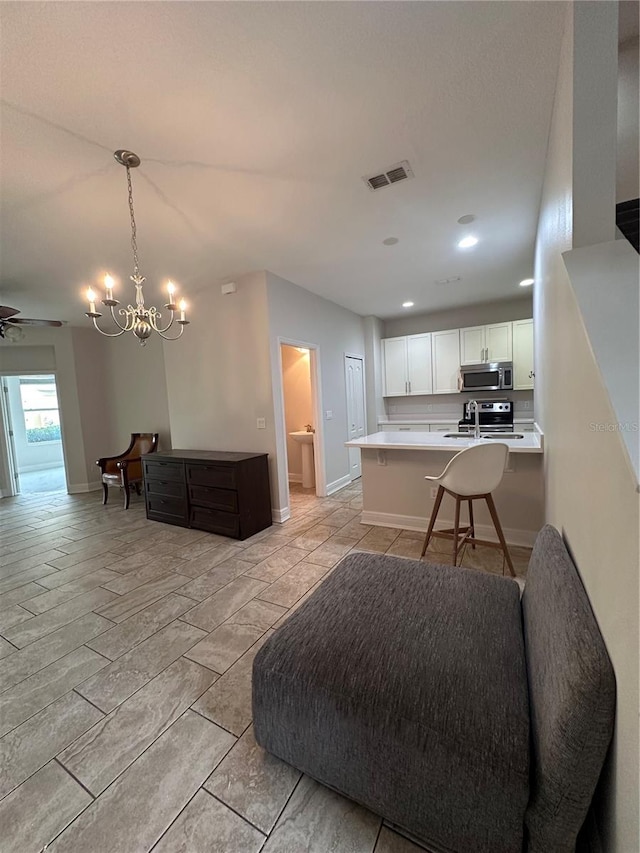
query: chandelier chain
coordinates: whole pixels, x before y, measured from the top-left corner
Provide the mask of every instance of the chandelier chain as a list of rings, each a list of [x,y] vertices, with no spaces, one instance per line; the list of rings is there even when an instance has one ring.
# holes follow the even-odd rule
[[[137,246],[137,230],[134,212],[132,184],[130,170],[129,166],[127,164],[126,168],[128,191],[128,201],[130,214],[131,230],[131,244],[134,262],[134,275],[139,277],[139,266]]]

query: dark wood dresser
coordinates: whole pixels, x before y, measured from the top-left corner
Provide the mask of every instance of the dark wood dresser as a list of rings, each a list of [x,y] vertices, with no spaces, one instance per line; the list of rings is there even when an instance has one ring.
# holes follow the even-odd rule
[[[244,539],[271,525],[272,517],[267,454],[215,451],[174,450],[142,455],[147,518],[186,527],[201,529],[237,539]]]

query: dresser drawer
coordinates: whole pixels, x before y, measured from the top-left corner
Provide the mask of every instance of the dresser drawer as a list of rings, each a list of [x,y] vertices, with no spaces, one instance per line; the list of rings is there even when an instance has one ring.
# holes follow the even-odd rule
[[[240,521],[239,516],[234,514],[192,505],[190,512],[190,526],[231,537],[238,538],[240,530]]]
[[[237,492],[232,490],[189,484],[189,497],[192,505],[234,513],[238,512],[238,501]]]
[[[145,488],[148,495],[152,495],[168,497],[176,497],[184,500],[186,493],[186,487],[184,482],[171,480],[149,479],[145,479]]]
[[[187,463],[186,470],[187,482],[189,486],[194,485],[199,485],[211,487],[217,487],[225,489],[236,489],[236,471],[235,467],[215,464],[207,465],[196,465]]]
[[[172,520],[185,522],[187,519],[187,504],[185,498],[164,497],[147,492],[146,499],[147,511],[148,517],[170,517]]]
[[[145,480],[150,479],[178,481],[182,481],[184,477],[184,471],[183,464],[179,462],[174,462],[154,461],[144,460],[144,474]]]

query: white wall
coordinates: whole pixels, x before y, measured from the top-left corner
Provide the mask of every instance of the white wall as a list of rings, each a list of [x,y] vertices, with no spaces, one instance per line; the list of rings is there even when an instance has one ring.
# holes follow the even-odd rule
[[[305,429],[307,424],[313,424],[313,411],[311,390],[310,357],[308,352],[300,352],[298,348],[283,344],[281,348],[285,421],[289,481],[301,482],[302,476],[302,445],[290,437],[289,433]]]
[[[282,410],[282,379],[278,368],[280,339],[309,343],[318,347],[321,377],[320,382],[321,408],[325,415],[321,423],[314,425],[324,443],[325,470],[327,487],[329,491],[350,481],[349,457],[344,443],[347,439],[346,387],[344,357],[347,353],[364,357],[364,326],[362,317],[295,285],[267,271],[266,276],[269,319],[269,333],[273,374],[273,400],[277,412]],[[279,466],[278,490],[281,501],[287,493],[286,466]],[[283,428],[277,435],[279,453],[283,452],[285,440]],[[330,420],[326,418],[327,410],[334,414]]]
[[[159,449],[171,449],[171,437],[165,369],[164,350],[182,346],[186,338],[195,327],[195,323],[187,326],[181,341],[163,343],[159,337],[153,335],[143,348],[132,334],[127,334],[115,339],[107,339],[105,346],[105,387],[110,403],[110,435],[111,449],[100,455],[122,452],[128,445],[132,432],[159,433]]]
[[[509,299],[453,308],[448,310],[421,314],[410,314],[384,321],[384,337],[390,337],[415,334],[481,325],[531,318],[533,309],[531,291]],[[514,285],[521,293],[525,290],[518,287],[515,281]]]
[[[236,279],[237,293],[222,296],[218,285],[194,294],[190,299],[191,323],[178,343],[164,345],[168,407],[173,448],[180,449],[225,450],[269,453],[272,500],[277,501],[276,483],[275,442],[265,272],[256,272]],[[257,418],[265,418],[266,429],[257,429]]]
[[[376,432],[378,419],[386,415],[382,381],[384,368],[383,364],[381,340],[384,336],[384,324],[382,320],[374,316],[364,317],[365,351],[365,376],[367,435]]]
[[[600,123],[599,103],[594,94],[591,102],[581,87],[591,85],[590,75],[573,74],[585,64],[574,60],[573,15],[576,11],[575,50],[611,51],[611,30],[616,24],[602,7],[609,6],[614,18],[616,4],[582,3],[568,8],[547,157],[536,248],[534,311],[537,415],[545,432],[545,480],[547,520],[561,531],[576,561],[615,668],[617,683],[617,713],[615,739],[596,806],[605,853],[627,853],[638,848],[639,819],[638,808],[638,671],[639,621],[638,617],[639,511],[637,487],[619,432],[593,431],[591,423],[611,423],[615,418],[560,254],[574,245],[574,218],[578,215],[582,239],[608,226],[599,210],[592,220],[576,207],[589,198],[587,144]],[[592,148],[591,172],[597,172],[601,156],[608,160],[602,167],[609,176],[612,152],[599,139]],[[592,202],[609,205],[609,192]],[[609,120],[610,106],[603,106],[602,121]],[[606,30],[600,45],[593,29]],[[578,169],[574,156],[576,145],[582,152]]]
[[[620,44],[618,58],[618,94],[616,201],[620,202],[640,197],[639,155],[640,157],[639,134],[640,119],[639,110],[640,93],[639,88],[639,64],[640,42],[637,37]]]

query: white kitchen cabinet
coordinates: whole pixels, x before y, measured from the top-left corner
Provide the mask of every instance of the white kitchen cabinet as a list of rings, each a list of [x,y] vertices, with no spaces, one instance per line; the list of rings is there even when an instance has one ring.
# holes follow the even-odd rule
[[[482,326],[462,328],[460,334],[461,365],[512,360],[512,322],[507,322]]]
[[[514,373],[513,380],[513,390],[529,390],[534,388],[534,352],[533,319],[513,321],[513,367]]]
[[[379,424],[379,431],[388,432],[429,432],[429,425],[425,424],[413,424],[398,422],[395,423]]]
[[[460,330],[455,329],[431,333],[433,374],[432,393],[436,394],[443,393],[455,393],[459,391],[458,384],[460,361]]]
[[[458,423],[447,423],[431,424],[429,428],[429,432],[441,432],[439,433],[458,432]]]
[[[384,373],[384,396],[406,396],[432,393],[432,369],[431,334],[425,334],[383,339]]]

